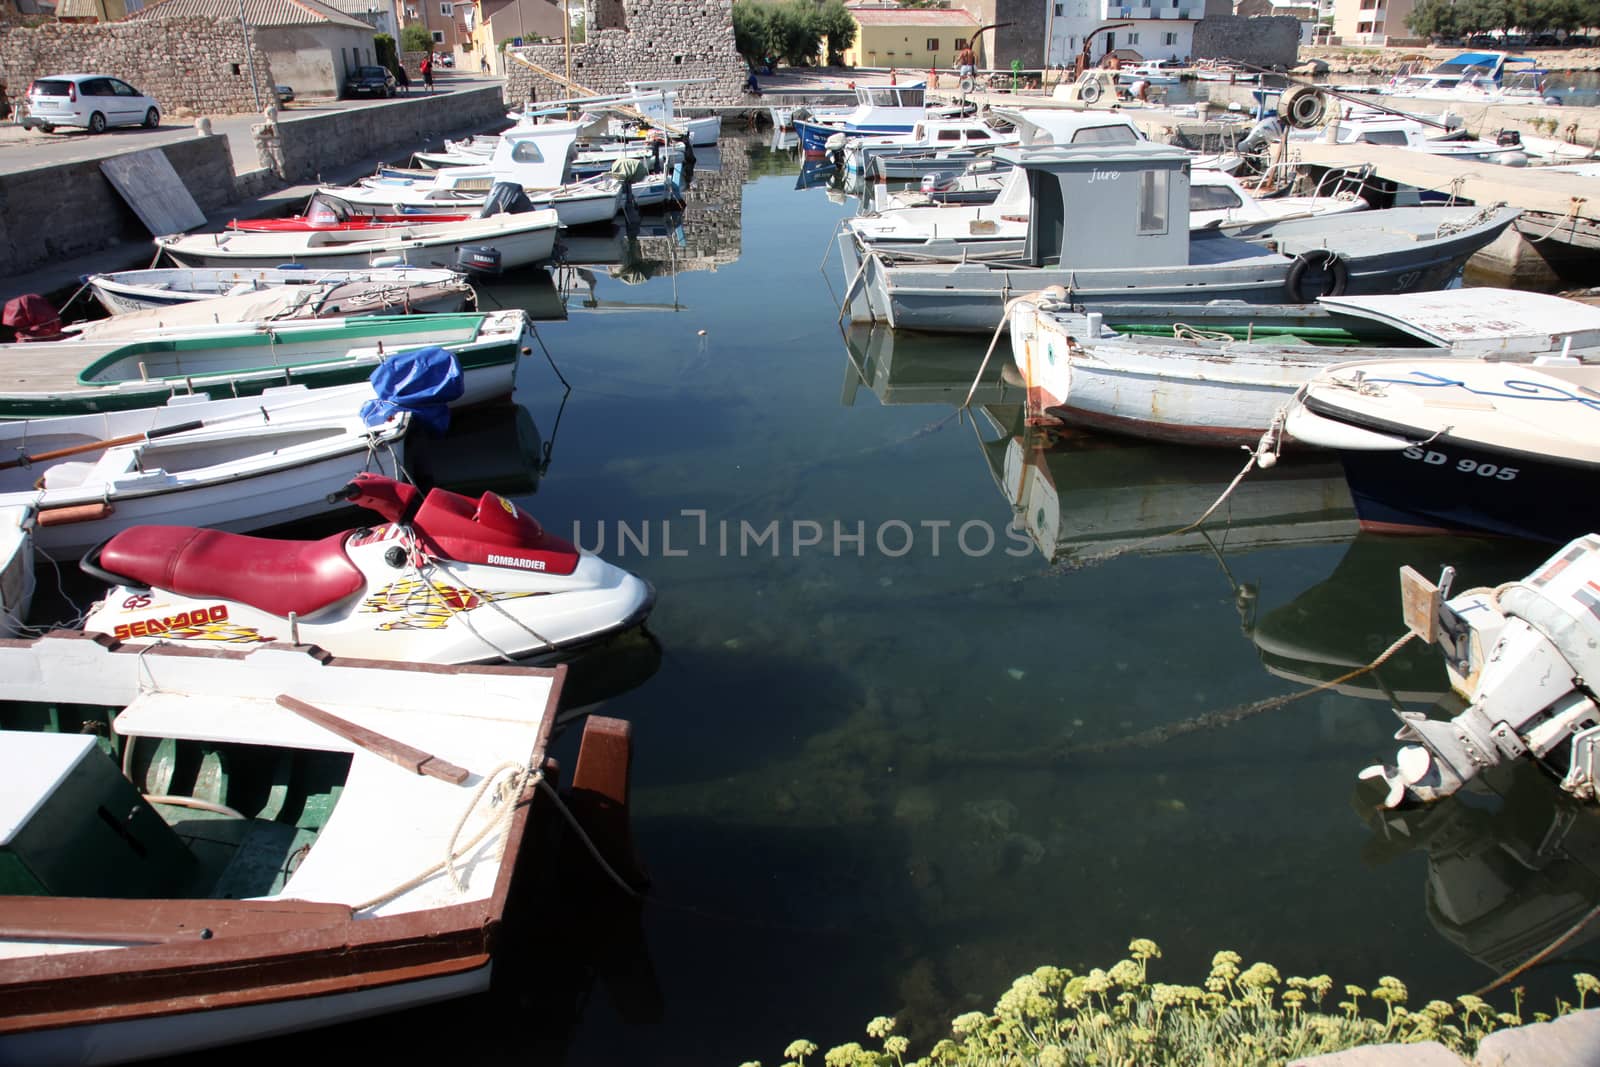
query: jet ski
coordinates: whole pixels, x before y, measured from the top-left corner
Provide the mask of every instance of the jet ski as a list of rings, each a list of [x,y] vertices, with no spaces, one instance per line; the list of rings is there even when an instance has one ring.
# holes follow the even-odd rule
[[[94,548],[82,561],[82,570],[114,586],[87,615],[83,628],[128,643],[163,642],[246,649],[269,642],[313,644],[336,656],[448,664],[538,660],[643,623],[654,603],[654,589],[641,578],[550,534],[513,502],[491,491],[476,498],[436,488],[427,492],[379,474],[362,473],[328,500],[344,500],[376,512],[385,522],[314,541],[277,540],[194,527],[148,525],[127,528]]]

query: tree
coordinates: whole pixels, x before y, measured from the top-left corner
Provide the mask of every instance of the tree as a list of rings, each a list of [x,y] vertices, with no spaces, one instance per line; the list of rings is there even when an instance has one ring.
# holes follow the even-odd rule
[[[400,63],[396,48],[396,43],[393,37],[384,33],[374,35],[374,53],[377,63],[393,71],[397,69]]]
[[[833,66],[843,64],[843,52],[856,42],[857,24],[842,0],[828,0],[815,11],[814,17],[819,33],[827,38],[827,64]]]
[[[418,52],[432,52],[434,43],[430,31],[421,22],[411,22],[402,27],[400,38],[400,43],[403,51],[411,53]]]
[[[1426,37],[1457,37],[1461,32],[1455,7],[1449,0],[1421,0],[1405,19],[1406,26],[1416,35]]]
[[[732,9],[732,18],[735,37],[736,49],[749,65],[757,67],[765,57],[768,32],[768,9],[766,5],[748,0],[735,0]]]

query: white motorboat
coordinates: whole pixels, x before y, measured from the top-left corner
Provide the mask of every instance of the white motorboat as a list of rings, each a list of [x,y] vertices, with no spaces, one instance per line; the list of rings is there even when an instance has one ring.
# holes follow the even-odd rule
[[[298,386],[269,390],[256,397],[220,400],[178,396],[162,407],[87,415],[0,422],[0,507],[29,506],[37,508],[36,550],[55,558],[76,558],[116,531],[147,523],[202,524],[220,529],[251,530],[329,511],[328,497],[364,469],[397,473],[403,466],[403,442],[411,415],[403,411],[370,427],[361,415],[362,403],[375,398],[371,385],[361,384],[311,390]]]
[[[396,312],[403,310],[435,312],[459,311],[476,296],[462,275],[450,269],[400,268],[329,271],[277,268],[238,269],[198,268],[164,268],[89,275],[85,282],[101,305],[113,315],[198,302],[270,288],[299,287],[315,292],[312,305],[363,309],[357,312],[340,310],[340,314]]]
[[[1386,532],[1475,532],[1556,544],[1600,528],[1600,506],[1594,491],[1600,482],[1600,405],[1594,398],[1600,383],[1600,367],[1573,357],[1600,360],[1599,309],[1578,304],[1559,326],[1582,333],[1552,335],[1551,355],[1533,367],[1480,360],[1352,362],[1329,368],[1307,384],[1285,425],[1298,440],[1339,451],[1363,527]],[[1547,317],[1515,325],[1529,332],[1532,345],[1548,344],[1535,324],[1551,322]]]
[[[335,230],[183,234],[158,237],[155,242],[162,254],[182,267],[259,268],[298,262],[313,267],[359,267],[406,264],[449,268],[489,249],[496,253],[496,268],[506,270],[549,261],[560,222],[556,210],[538,209],[515,214],[502,214],[456,222],[427,223],[370,230]]]
[[[626,118],[612,121],[611,129],[614,134],[626,137],[635,137],[655,129],[662,129],[673,134],[686,137],[693,146],[715,146],[720,138],[721,116],[717,111],[705,116],[689,117],[679,115],[676,108],[677,89],[690,85],[714,82],[713,78],[685,79],[632,80],[624,83],[632,94],[618,103],[640,113],[642,120]]]
[[[520,905],[514,873],[550,863],[536,828],[544,817],[559,821],[541,781],[565,677],[560,671],[341,660],[311,648],[127,648],[96,637],[60,633],[0,647],[0,770],[8,784],[0,803],[6,846],[21,877],[8,880],[0,971],[0,1061],[41,1066],[146,1061],[272,1037],[302,1041],[318,1027],[400,1013],[483,992],[512,949],[503,929]],[[587,720],[576,773],[595,782],[600,751],[625,782],[631,745],[625,722],[597,717]],[[24,713],[27,706],[73,706],[91,726],[50,731]],[[596,794],[625,819],[627,795],[601,786]],[[118,812],[114,831],[98,812]]]
[[[519,356],[536,345],[527,313],[519,310],[443,315],[370,316],[342,319],[296,319],[270,323],[228,323],[165,329],[142,336],[0,345],[0,405],[0,420],[125,410],[159,405],[180,394],[203,393],[215,399],[255,395],[272,386],[298,383],[314,388],[365,381],[380,362],[404,352],[439,346],[455,354],[465,381],[460,406],[482,403],[512,393]]]
[[[1017,301],[1010,316],[1013,359],[1026,382],[1032,406],[1071,425],[1191,445],[1253,446],[1276,426],[1296,392],[1323,372],[1354,360],[1365,360],[1368,374],[1388,377],[1383,367],[1442,370],[1464,356],[1485,360],[1490,373],[1519,378],[1536,358],[1567,351],[1600,357],[1600,310],[1552,295],[1505,289],[1471,288],[1392,296],[1322,297],[1316,307],[1215,305],[1192,308],[1104,308],[1099,314],[1072,311],[1068,302],[1042,295]],[[1287,440],[1302,445],[1326,446],[1328,442],[1300,435],[1291,419]]]
[[[849,172],[868,173],[875,161],[912,157],[938,162],[975,159],[1001,144],[1018,144],[1020,136],[1014,125],[992,112],[981,116],[921,119],[907,133],[847,138],[843,152],[845,169]]]

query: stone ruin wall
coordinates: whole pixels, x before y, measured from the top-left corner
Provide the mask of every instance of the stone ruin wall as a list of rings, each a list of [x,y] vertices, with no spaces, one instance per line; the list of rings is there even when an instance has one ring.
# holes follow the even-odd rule
[[[1208,16],[1195,24],[1192,52],[1194,59],[1229,59],[1262,67],[1294,67],[1298,61],[1300,26],[1296,19],[1284,16],[1247,18],[1235,16]]]
[[[677,103],[680,108],[749,104],[754,98],[743,93],[748,68],[736,49],[732,23],[732,0],[587,0],[584,12],[588,41],[572,45],[572,81],[599,93],[625,92],[625,81],[670,78],[714,78],[712,82],[680,88]],[[533,89],[540,101],[582,95],[512,59],[507,62],[506,101],[513,107],[524,103]],[[537,45],[509,50],[558,75],[565,75],[566,53],[563,45]]]
[[[207,114],[247,113],[258,110],[239,22],[195,17],[98,24],[47,23],[34,28],[7,26],[0,30],[0,79],[13,102],[20,99],[34,78],[70,72],[104,73],[121,79],[155,99],[165,120]],[[274,82],[267,54],[252,40],[250,49],[259,86],[267,94]]]

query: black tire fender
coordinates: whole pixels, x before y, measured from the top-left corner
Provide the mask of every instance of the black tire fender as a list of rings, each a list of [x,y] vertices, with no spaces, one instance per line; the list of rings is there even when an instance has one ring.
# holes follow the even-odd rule
[[[1285,290],[1290,301],[1296,303],[1311,303],[1319,296],[1338,296],[1345,292],[1349,278],[1348,262],[1338,253],[1326,248],[1309,249],[1297,255],[1285,278]],[[1329,282],[1320,292],[1308,295],[1303,292],[1304,276],[1313,264],[1324,270],[1329,274]]]

